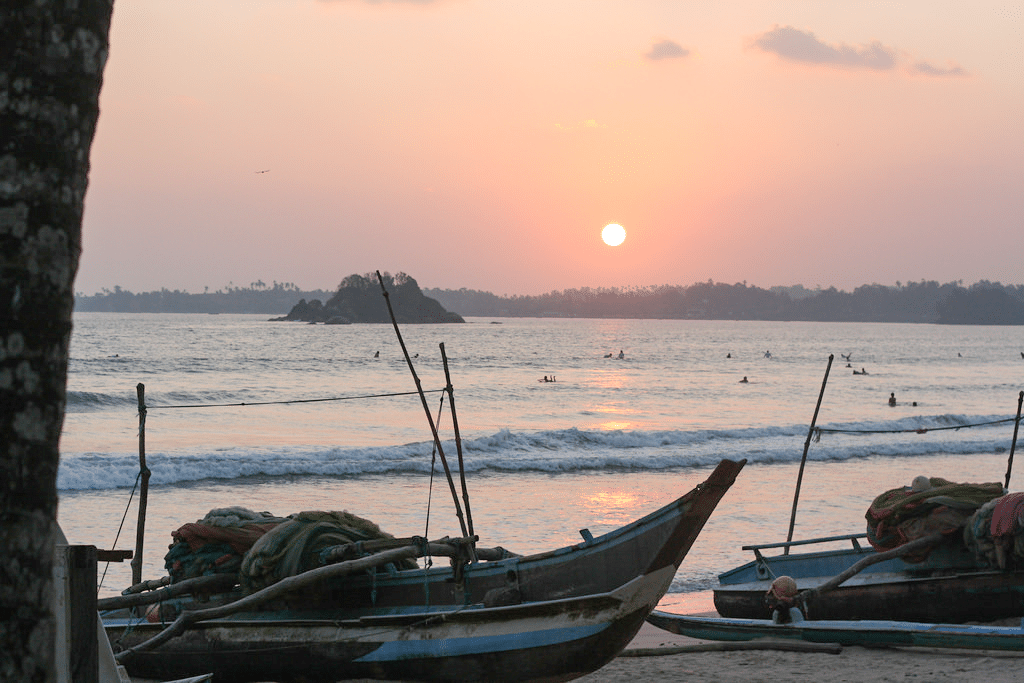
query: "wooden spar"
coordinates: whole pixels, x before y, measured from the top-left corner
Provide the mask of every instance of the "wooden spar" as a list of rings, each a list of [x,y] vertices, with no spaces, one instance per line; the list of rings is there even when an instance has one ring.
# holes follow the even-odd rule
[[[169,584],[170,577],[144,582],[132,587],[133,592],[107,598],[102,598],[97,601],[97,609],[102,610],[123,609],[161,602],[184,594],[209,594],[230,591],[238,582],[237,574],[233,573],[194,577],[174,584]]]
[[[430,542],[420,537],[413,537],[404,538],[381,539],[351,543],[336,546],[323,550],[323,563],[332,563],[352,559],[355,553],[365,554],[412,545],[427,545],[432,551],[428,554],[443,556],[456,556],[459,547],[473,547],[478,539],[474,537],[453,539],[445,538]],[[494,561],[520,556],[501,547],[494,548],[478,548],[478,558],[487,561]]]
[[[391,303],[389,294],[384,284],[380,271],[376,272],[394,329],[413,379],[429,424],[440,459],[448,481],[463,536],[470,536],[451,472],[445,456],[439,435],[424,394],[420,380],[416,372],[397,323]]]
[[[231,573],[196,577],[169,585],[169,577],[140,583],[126,591],[123,595],[99,599],[98,608],[102,610],[122,609],[161,602],[174,597],[187,594],[229,592],[238,582],[238,574]],[[434,557],[459,557],[458,545],[468,545],[469,539],[442,539],[431,543],[415,537],[396,539],[385,539],[340,545],[330,550],[323,561],[331,565],[354,559],[369,559],[367,558],[351,558],[350,553],[357,550],[368,551],[372,553],[412,547],[422,550],[417,556],[422,556],[424,551]],[[518,556],[502,548],[476,548],[479,559],[487,561],[496,561]]]
[[[1004,488],[1009,491],[1009,484],[1011,475],[1014,453],[1018,435],[1018,431],[1021,417],[1022,404],[1024,404],[1024,391],[1020,391],[1018,398],[1018,404],[1016,418],[1014,424],[1013,436],[1009,453],[1007,469],[1005,476],[1005,481]]]
[[[937,544],[943,540],[944,535],[937,532],[914,540],[890,550],[865,557],[828,581],[814,588],[806,590],[800,593],[797,599],[804,607],[805,616],[807,601],[822,593],[832,590],[838,587],[844,582],[867,567],[880,562],[909,554]]]
[[[454,391],[450,376],[449,366],[444,343],[439,344],[446,380],[446,390],[448,394],[458,461],[463,498],[467,519],[469,536],[474,536],[474,530],[465,473],[461,436],[458,424],[454,398]]]
[[[143,553],[146,517],[148,498],[148,484],[151,473],[146,464],[145,449],[145,426],[147,411],[144,396],[145,386],[141,382],[137,386],[137,392],[139,423],[139,462],[141,479],[135,551],[130,565],[132,569],[132,584],[141,583],[143,559]]]
[[[281,597],[293,591],[308,587],[320,582],[348,575],[405,559],[420,557],[427,551],[432,555],[439,555],[449,552],[457,552],[452,545],[445,543],[431,543],[425,545],[412,545],[384,551],[362,558],[316,568],[284,579],[257,592],[225,605],[198,610],[186,610],[169,626],[154,637],[116,655],[117,662],[122,662],[136,652],[152,649],[183,633],[193,624],[230,615],[253,608],[264,603]]]
[[[827,382],[834,354],[830,354],[828,358],[828,362],[815,409],[804,446],[803,453],[799,469],[794,496],[787,538],[787,543],[791,542],[794,533],[795,519],[803,474],[808,452],[820,407]],[[784,555],[788,555],[791,548],[787,545],[784,550]]]

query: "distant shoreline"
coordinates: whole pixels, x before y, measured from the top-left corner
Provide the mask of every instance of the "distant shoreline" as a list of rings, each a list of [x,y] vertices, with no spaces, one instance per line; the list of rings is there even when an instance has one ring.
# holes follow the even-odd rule
[[[955,283],[922,282],[896,286],[866,285],[849,292],[834,289],[810,290],[800,286],[763,289],[744,284],[700,283],[688,286],[666,286],[624,289],[614,288],[564,290],[537,296],[500,296],[479,290],[422,288],[423,294],[439,302],[446,310],[468,317],[521,317],[846,322],[882,322],[983,325],[1024,325],[1024,285],[1004,285],[984,281],[965,287]],[[243,313],[279,316],[288,313],[301,299],[327,301],[335,294],[326,290],[301,290],[293,285],[274,283],[273,288],[257,283],[248,288],[237,288],[200,293],[164,290],[136,294],[118,287],[93,295],[76,295],[75,310],[81,312],[156,313]]]

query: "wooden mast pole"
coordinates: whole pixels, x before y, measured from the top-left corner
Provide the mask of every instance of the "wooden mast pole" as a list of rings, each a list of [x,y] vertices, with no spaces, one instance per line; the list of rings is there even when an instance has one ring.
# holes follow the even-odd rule
[[[1024,391],[1020,391],[1018,398],[1018,405],[1010,451],[1009,451],[1007,470],[1005,476],[1005,481],[1004,488],[1008,491],[1011,474],[1014,453],[1018,435],[1018,431],[1021,418],[1022,406],[1024,403]]]
[[[446,390],[448,394],[458,461],[463,500],[466,512],[469,536],[475,535],[473,524],[465,473],[461,436],[458,423],[454,398],[454,391],[450,376],[449,366],[444,343],[439,344],[446,380]]]
[[[146,464],[145,447],[145,426],[147,411],[144,396],[145,386],[140,382],[137,386],[138,414],[139,418],[139,461],[141,481],[135,551],[131,563],[133,585],[141,583],[146,515],[148,499],[148,484],[151,473]]]
[[[834,354],[830,354],[828,358],[828,362],[815,409],[804,446],[803,453],[799,469],[794,496],[787,538],[787,544],[784,550],[784,555],[788,555],[790,550],[788,543],[792,541],[795,523],[795,519],[803,474],[808,452],[820,407],[827,382],[832,362],[834,358]]]
[[[389,294],[384,284],[380,271],[376,272],[394,329],[413,379],[429,424],[438,453],[446,475],[455,506],[463,536],[469,536],[464,516],[452,475],[444,453],[440,438],[429,408],[420,380],[416,372],[397,323],[393,310]]]

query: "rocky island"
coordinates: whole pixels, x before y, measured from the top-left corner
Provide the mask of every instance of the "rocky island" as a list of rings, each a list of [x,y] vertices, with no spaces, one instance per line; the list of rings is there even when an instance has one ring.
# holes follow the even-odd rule
[[[340,324],[359,323],[391,323],[387,307],[375,274],[362,275],[353,274],[343,279],[334,295],[324,304],[318,298],[308,301],[301,299],[286,316],[271,319],[277,321],[302,321],[310,323]],[[416,280],[401,271],[394,276],[384,272],[382,278],[389,294],[396,321],[405,324],[434,323],[461,323],[465,321],[460,315],[445,310],[437,300],[424,296]]]

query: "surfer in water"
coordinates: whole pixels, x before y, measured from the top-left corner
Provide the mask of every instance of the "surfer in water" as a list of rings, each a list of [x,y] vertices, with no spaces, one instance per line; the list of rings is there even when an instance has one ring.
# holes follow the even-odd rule
[[[739,383],[749,383],[747,376],[744,376],[740,381],[739,379]]]

